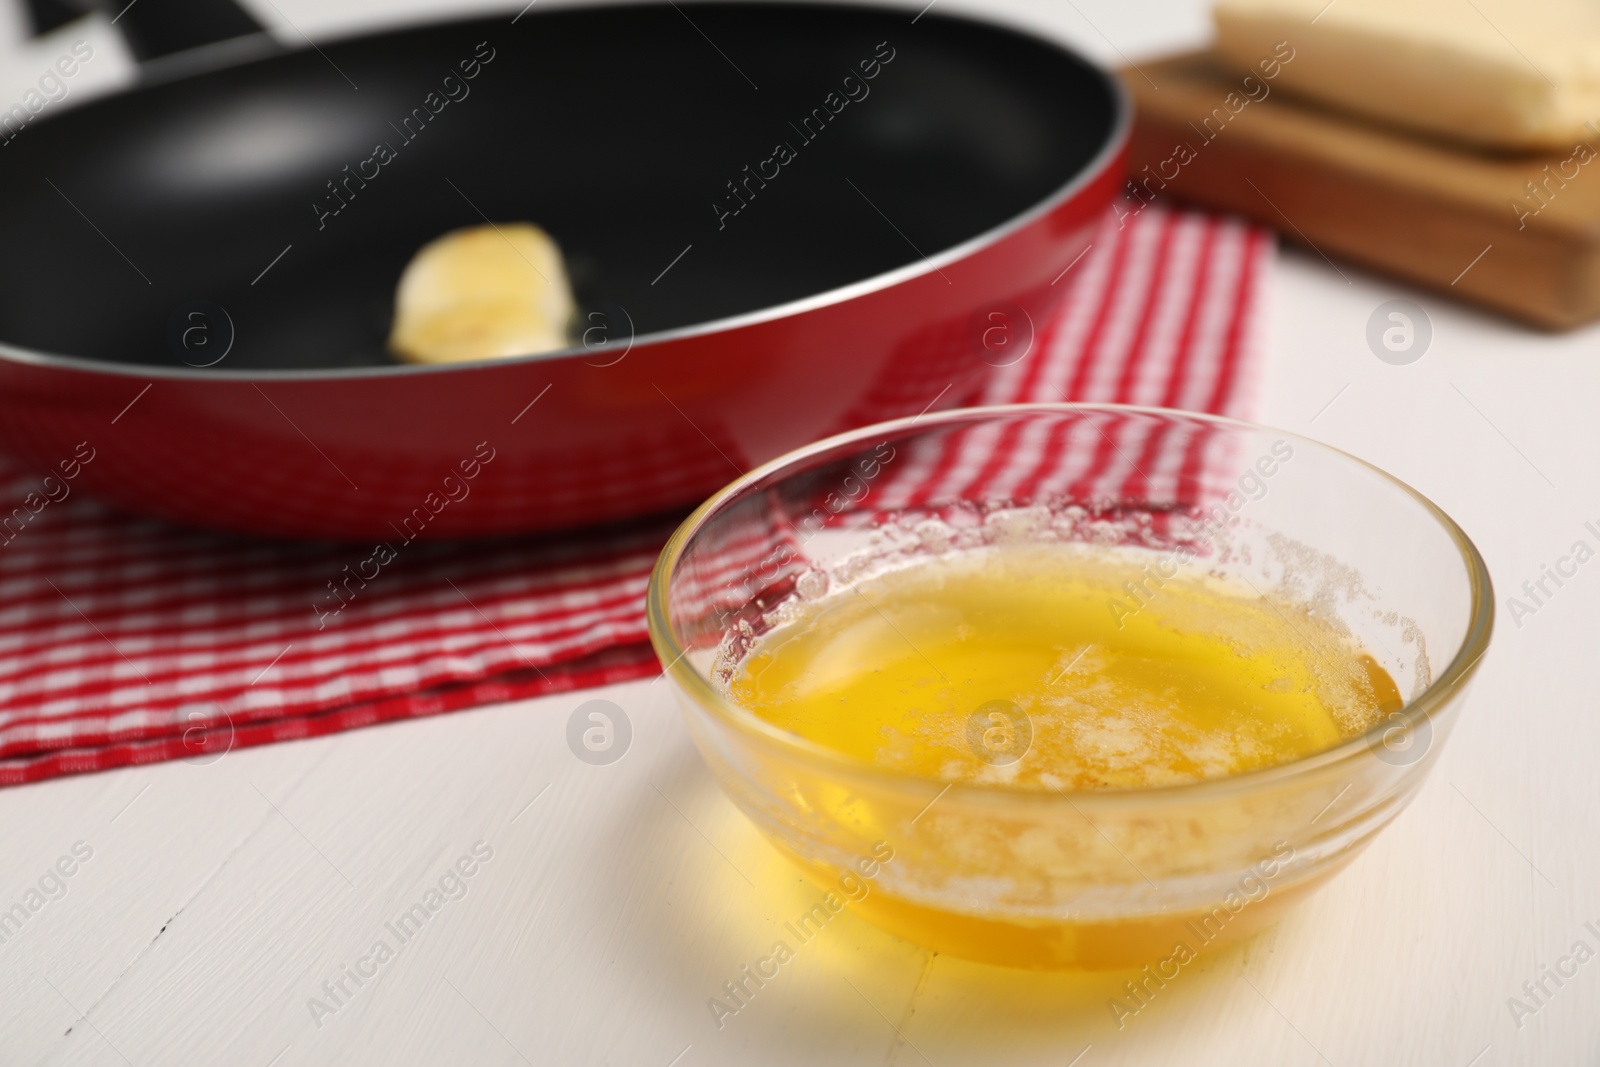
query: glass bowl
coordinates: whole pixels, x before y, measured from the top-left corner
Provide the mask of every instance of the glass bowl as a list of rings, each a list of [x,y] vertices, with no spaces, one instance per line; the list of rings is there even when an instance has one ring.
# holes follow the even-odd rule
[[[943,953],[1013,967],[1100,969],[1144,966],[1163,979],[1206,949],[1249,935],[1348,863],[1409,802],[1437,758],[1492,628],[1492,590],[1480,553],[1448,515],[1409,487],[1358,458],[1299,436],[1231,420],[1166,410],[1106,405],[1032,405],[958,410],[884,423],[822,441],[751,471],[702,504],[677,530],[656,564],[648,594],[649,632],[695,742],[722,789],[776,847],[830,888],[823,910],[852,909],[898,935]],[[811,599],[916,558],[1005,542],[1097,543],[1144,562],[1145,594],[1180,571],[1240,580],[1313,609],[1366,647],[1395,680],[1405,702],[1368,731],[1306,758],[1233,776],[1154,788],[1062,791],[915,777],[856,760],[769,724],[729,699],[727,683],[745,649],[798,598]]]

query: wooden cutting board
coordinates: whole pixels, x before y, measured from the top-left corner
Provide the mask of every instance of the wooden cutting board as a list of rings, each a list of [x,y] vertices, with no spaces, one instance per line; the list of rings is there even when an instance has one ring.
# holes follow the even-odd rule
[[[1127,211],[1156,196],[1187,199],[1257,218],[1334,261],[1345,258],[1550,329],[1567,329],[1600,317],[1600,127],[1585,144],[1555,155],[1488,155],[1343,115],[1272,89],[1258,101],[1246,96],[1242,75],[1206,53],[1194,53],[1126,70],[1121,77],[1136,101],[1137,114],[1130,152]],[[1261,98],[1263,82],[1251,80],[1254,94]]]

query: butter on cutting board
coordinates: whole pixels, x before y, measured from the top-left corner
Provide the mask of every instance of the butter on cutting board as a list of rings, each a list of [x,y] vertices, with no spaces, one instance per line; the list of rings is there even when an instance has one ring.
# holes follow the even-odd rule
[[[1600,3],[1590,0],[1325,0],[1221,0],[1214,9],[1218,52],[1242,68],[1251,68],[1283,41],[1295,50],[1294,63],[1284,66],[1281,87],[1353,112],[1482,147],[1504,149],[1557,149],[1597,136],[1590,123],[1600,124]]]

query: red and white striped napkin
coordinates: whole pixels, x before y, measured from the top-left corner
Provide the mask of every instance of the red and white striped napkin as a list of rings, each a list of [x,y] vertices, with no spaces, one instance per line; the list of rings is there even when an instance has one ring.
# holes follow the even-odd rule
[[[304,594],[346,561],[343,548],[243,540],[129,516],[74,495],[47,507],[0,550],[0,786],[177,757],[206,763],[230,749],[640,677],[658,669],[646,640],[643,603],[650,567],[672,524],[655,522],[580,541],[554,536],[462,550],[449,544],[418,545],[382,591],[349,606],[336,630],[317,631]],[[1132,217],[1109,212],[1089,251],[1061,283],[1070,287],[1054,320],[1040,326],[1029,357],[994,370],[969,403],[1059,401],[1127,402],[1237,415],[1248,414],[1262,285],[1273,251],[1269,232],[1235,220],[1151,205]],[[1084,471],[1060,471],[1058,441],[984,432],[967,435],[960,451],[915,456],[895,481],[916,496],[948,492],[987,467],[999,470],[1020,497],[1039,490],[1045,478],[1140,480],[1147,495],[1182,482],[1186,471],[1152,469],[1135,440],[1086,458]],[[40,484],[34,474],[0,457],[0,514],[7,514]]]

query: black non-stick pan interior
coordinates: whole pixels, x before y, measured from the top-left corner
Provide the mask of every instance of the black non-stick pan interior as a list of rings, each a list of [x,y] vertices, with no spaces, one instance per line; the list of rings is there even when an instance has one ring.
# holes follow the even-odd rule
[[[1023,35],[962,20],[839,6],[685,4],[579,9],[423,27],[299,51],[145,88],[28,125],[0,153],[0,341],[34,350],[125,362],[177,365],[170,329],[175,312],[197,299],[226,308],[235,330],[234,347],[218,370],[383,365],[395,283],[408,258],[426,241],[460,225],[528,219],[546,227],[566,249],[581,303],[625,308],[639,334],[702,323],[816,294],[934,254],[995,227],[1050,195],[1104,145],[1115,110],[1103,77],[1069,55]]]

